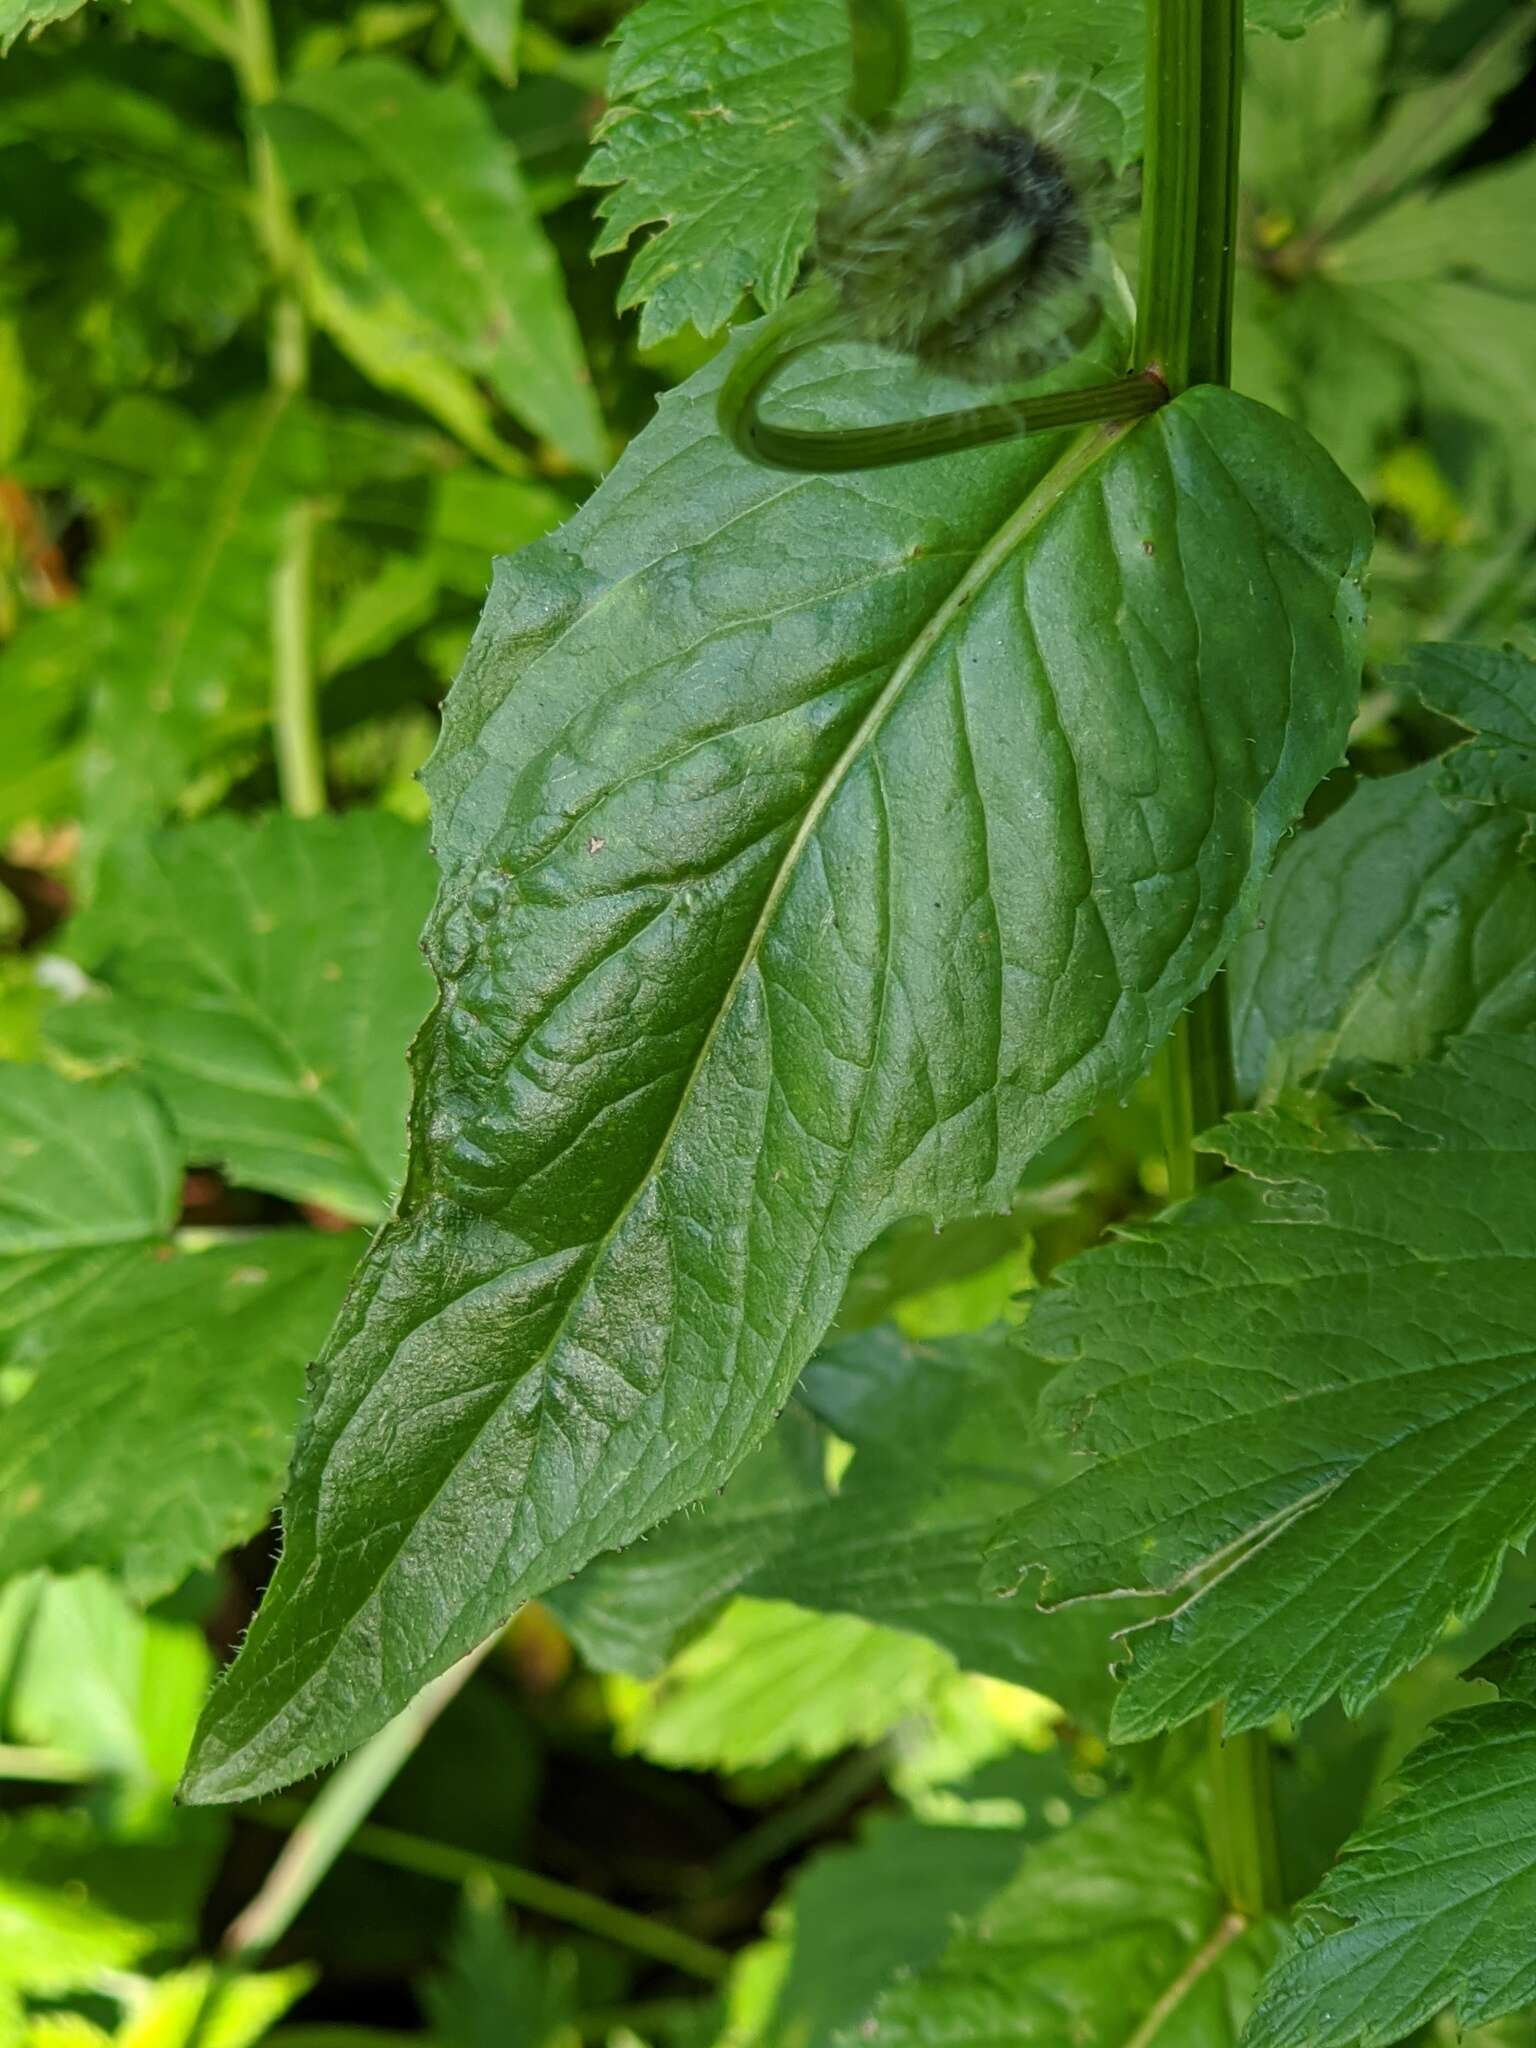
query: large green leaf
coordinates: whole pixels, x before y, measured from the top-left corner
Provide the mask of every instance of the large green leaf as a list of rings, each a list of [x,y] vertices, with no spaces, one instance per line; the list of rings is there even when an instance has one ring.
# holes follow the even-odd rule
[[[1340,1862],[1299,1911],[1295,1946],[1267,1977],[1245,2038],[1247,2048],[1385,2048],[1451,2006],[1462,2029],[1536,2003],[1536,1646],[1526,1630],[1474,1674],[1492,1676],[1506,1697],[1452,1714],[1439,1722],[1402,1768],[1392,1800],[1346,1844]]]
[[[1275,1944],[1272,1931],[1229,1911],[1208,1863],[1199,1825],[1180,1806],[1159,1799],[1109,1800],[1060,1835],[1027,1849],[1014,1880],[956,1932],[939,1959],[889,1991],[859,2034],[876,2048],[999,2048],[1005,2043],[1057,2048],[1234,2048],[1251,1994]]]
[[[278,1495],[307,1365],[340,1301],[358,1246],[346,1237],[293,1230],[265,1233],[198,1253],[169,1247],[140,1248],[115,1276],[111,1295],[33,1329],[25,1354],[32,1384],[0,1412],[0,1579],[44,1564],[63,1571],[94,1565],[116,1571],[135,1598],[156,1599],[261,1526]]]
[[[220,1166],[233,1180],[372,1221],[387,1209],[403,1167],[407,1092],[406,1048],[432,996],[414,936],[431,902],[432,874],[420,832],[384,814],[359,811],[328,819],[216,819],[122,843],[103,869],[97,902],[72,930],[73,950],[108,993],[55,1010],[49,1022],[52,1038],[80,1060],[133,1063],[167,1104],[189,1157]]]
[[[527,198],[514,157],[477,96],[459,86],[431,84],[410,67],[387,57],[366,57],[300,76],[261,115],[286,177],[299,194],[324,194],[329,209],[345,208],[360,237],[369,267],[408,304],[457,367],[487,380],[512,414],[588,470],[600,469],[605,458],[602,428],[556,259]]]
[[[620,304],[642,306],[641,338],[656,341],[690,323],[707,335],[724,325],[747,290],[767,309],[787,298],[810,240],[829,128],[845,111],[850,79],[847,10],[838,0],[646,0],[621,27],[609,83],[609,104],[583,181],[620,187],[600,202],[605,224],[597,252],[619,251],[650,222],[663,224],[631,261]],[[910,96],[917,101],[994,92],[992,81],[1018,78],[1027,108],[1030,82],[1048,73],[1082,93],[1077,116],[1084,143],[1125,164],[1138,148],[1143,51],[1139,0],[914,0],[909,12],[912,46]]]
[[[1536,787],[1522,790],[1536,733],[1536,664],[1477,648],[1421,648],[1400,675],[1438,710],[1463,720],[1478,736],[1435,762],[1361,786],[1337,812],[1285,850],[1264,893],[1259,923],[1235,948],[1228,972],[1239,1077],[1248,1093],[1269,1092],[1366,1061],[1409,1066],[1432,1056],[1457,1032],[1524,1029],[1536,1022],[1536,880],[1522,846],[1531,825],[1527,810],[1457,800],[1489,791],[1536,804]]]
[[[1245,1174],[1160,1222],[1070,1265],[1071,1284],[1041,1300],[1029,1324],[1041,1354],[1076,1361],[1046,1395],[1095,1458],[1084,1474],[1009,1525],[1000,1548],[1006,1577],[1044,1560],[1052,1599],[1138,1586],[1190,1589],[1175,1614],[1133,1632],[1133,1659],[1112,1727],[1124,1741],[1152,1735],[1222,1698],[1234,1732],[1288,1711],[1300,1718],[1337,1692],[1352,1712],[1425,1653],[1451,1618],[1473,1619],[1490,1598],[1504,1552],[1536,1526],[1529,1474],[1536,1447],[1536,1178],[1536,1038],[1464,1038],[1440,1065],[1368,1083],[1379,1110],[1317,1128],[1269,1110],[1223,1124],[1213,1140]]]
[[[521,0],[449,0],[450,10],[462,31],[491,69],[503,82],[511,83],[515,73],[518,36],[522,12]]]
[[[25,1363],[52,1324],[94,1297],[109,1297],[145,1247],[162,1242],[176,1219],[181,1183],[181,1157],[162,1106],[137,1083],[117,1079],[98,1086],[76,1085],[41,1067],[0,1063],[0,1363]]]
[[[885,474],[785,479],[735,458],[714,429],[719,360],[670,400],[603,489],[562,533],[503,564],[429,775],[445,883],[427,938],[444,997],[417,1044],[413,1155],[397,1217],[376,1241],[326,1355],[287,1501],[285,1557],[232,1677],[214,1693],[191,1783],[195,1797],[230,1797],[291,1776],[358,1739],[518,1604],[723,1480],[767,1428],[836,1308],[853,1259],[887,1221],[973,1212],[1007,1200],[1028,1157],[1096,1101],[1127,1086],[1244,925],[1275,844],[1339,748],[1357,685],[1364,509],[1318,449],[1277,418],[1213,388],[1194,391],[1126,434],[1094,433],[1047,476],[1060,445],[1023,443]],[[823,422],[952,394],[864,352],[804,361],[784,403]]]

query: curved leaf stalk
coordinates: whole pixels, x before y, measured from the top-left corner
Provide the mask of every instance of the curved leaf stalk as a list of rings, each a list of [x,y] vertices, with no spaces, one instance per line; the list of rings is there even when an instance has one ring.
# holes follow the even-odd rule
[[[275,97],[280,88],[269,0],[235,0],[232,57],[250,127],[249,145],[254,221],[276,287],[268,343],[269,381],[274,394],[296,399],[307,387],[309,363],[308,325],[298,286],[302,243],[293,205],[269,140],[256,123],[257,110]],[[282,554],[271,586],[272,718],[279,786],[285,808],[294,816],[314,816],[325,809],[324,773],[312,651],[311,595],[316,508],[301,501],[288,514]]]
[[[736,360],[721,389],[717,408],[721,427],[745,456],[763,466],[792,471],[828,473],[884,467],[971,449],[1024,434],[1140,417],[1157,409],[1170,395],[1156,376],[1138,374],[1080,389],[1049,392],[1037,398],[1006,400],[878,426],[825,430],[794,428],[764,420],[758,406],[769,385],[794,357],[839,334],[834,297],[826,280],[815,280],[763,323]]]
[[[1241,0],[1153,0],[1148,12],[1147,123],[1136,361],[1154,367],[1175,394],[1194,383],[1229,383],[1238,186],[1237,180],[1241,77]],[[1156,1066],[1170,1201],[1185,1199],[1220,1166],[1195,1150],[1195,1137],[1236,1104],[1226,987],[1220,975],[1182,1019]],[[1218,1875],[1233,1909],[1252,1917],[1282,1903],[1268,1738],[1261,1729],[1225,1740],[1219,1708],[1211,1716],[1212,1849]]]
[[[1128,421],[1156,410],[1170,395],[1165,382],[1156,374],[1136,374],[1077,390],[1053,392],[1025,400],[1006,400],[873,427],[812,431],[774,424],[761,418],[760,404],[769,386],[795,356],[840,334],[835,296],[825,279],[816,279],[768,318],[744,350],[721,388],[717,407],[721,429],[745,456],[763,466],[795,472],[833,473],[892,466],[975,448],[1026,434],[1108,421]],[[848,0],[851,72],[849,111],[853,119],[876,125],[892,110],[906,82],[910,38],[902,0]]]

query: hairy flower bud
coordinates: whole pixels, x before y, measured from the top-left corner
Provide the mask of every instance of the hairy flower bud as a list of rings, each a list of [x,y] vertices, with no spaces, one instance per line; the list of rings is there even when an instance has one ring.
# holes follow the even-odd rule
[[[1110,273],[1096,235],[1110,181],[1105,166],[1077,166],[1065,146],[1061,116],[1032,132],[992,106],[965,105],[936,108],[872,132],[842,138],[816,223],[816,255],[853,333],[963,377],[991,380],[1035,372],[1083,347],[1101,315]]]

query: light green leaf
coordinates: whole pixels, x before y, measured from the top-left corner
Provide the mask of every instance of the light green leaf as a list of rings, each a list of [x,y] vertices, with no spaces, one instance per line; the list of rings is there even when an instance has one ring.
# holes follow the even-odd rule
[[[1454,1713],[1439,1721],[1402,1767],[1392,1800],[1346,1843],[1340,1862],[1298,1912],[1295,1946],[1267,1977],[1244,2040],[1247,2048],[1385,2048],[1452,2006],[1462,2029],[1536,2003],[1536,1708],[1531,1699],[1536,1663],[1527,1631],[1509,1647],[1501,1668],[1477,1669],[1497,1682],[1506,1698]]]
[[[1520,810],[1452,800],[1485,789],[1519,795],[1536,805],[1536,781],[1527,770],[1536,736],[1536,665],[1474,648],[1421,648],[1395,676],[1445,714],[1489,729],[1436,762],[1362,785],[1338,811],[1286,849],[1264,893],[1259,924],[1235,948],[1227,971],[1239,1078],[1246,1093],[1270,1095],[1314,1077],[1338,1076],[1362,1061],[1411,1066],[1437,1054],[1449,1037],[1465,1030],[1511,1031],[1536,1025],[1536,878],[1522,849],[1531,819]]]
[[[416,1148],[398,1215],[376,1241],[327,1354],[287,1500],[284,1558],[235,1671],[214,1693],[191,1786],[203,1799],[248,1794],[356,1741],[517,1605],[721,1482],[763,1435],[835,1311],[854,1258],[888,1221],[1001,1207],[1031,1154],[1096,1102],[1126,1087],[1248,920],[1272,850],[1340,745],[1357,687],[1364,510],[1321,453],[1280,420],[1219,390],[1197,389],[1121,437],[1095,436],[1043,484],[1058,444],[1022,444],[887,473],[787,479],[733,458],[714,429],[720,360],[671,399],[604,488],[560,535],[503,564],[428,776],[445,882],[427,941],[445,996],[417,1045]],[[781,403],[823,423],[952,392],[851,350],[801,364]]]
[[[510,412],[588,471],[604,466],[604,433],[556,260],[528,201],[514,157],[478,98],[458,86],[433,84],[394,58],[366,57],[298,77],[261,116],[286,177],[298,194],[325,194],[329,208],[347,207],[370,266],[433,335],[439,349],[461,370],[486,379]]]
[[[5,55],[22,34],[68,18],[86,4],[86,0],[0,0],[0,56]]]
[[[581,2038],[576,2026],[577,1998],[576,1958],[570,1950],[549,1947],[518,1935],[509,1928],[501,1898],[487,1886],[471,1886],[464,1899],[444,1971],[426,1979],[420,1993],[433,2040],[443,2048],[576,2048]]]
[[[0,1817],[0,1985],[49,1996],[92,1985],[104,1969],[123,1968],[153,1950],[189,1944],[196,1938],[197,1915],[221,1845],[223,1829],[206,1827],[208,1817],[162,1813],[154,1825],[138,1835],[104,1835],[99,1821],[84,1807],[34,1807]]]
[[[0,1073],[0,1363],[26,1365],[52,1324],[99,1298],[109,1299],[147,1246],[162,1242],[175,1220],[181,1187],[181,1158],[164,1111],[148,1091],[130,1080],[113,1080],[97,1085],[76,1084],[40,1067],[2,1064]]]
[[[1006,1526],[998,1554],[1004,1578],[1045,1561],[1051,1600],[1138,1586],[1187,1589],[1174,1615],[1133,1631],[1131,1668],[1112,1723],[1119,1740],[1146,1738],[1222,1698],[1234,1733],[1285,1712],[1301,1719],[1337,1692],[1352,1713],[1431,1648],[1450,1619],[1473,1620],[1489,1600],[1505,1550],[1536,1527],[1528,1470],[1536,1448],[1536,1359],[1529,1334],[1536,1319],[1536,1038],[1463,1038],[1440,1065],[1368,1082],[1378,1110],[1316,1128],[1269,1110],[1229,1121],[1212,1138],[1244,1174],[1121,1242],[1071,1263],[1069,1286],[1041,1298],[1030,1320],[1030,1341],[1044,1356],[1075,1361],[1045,1397],[1094,1457],[1086,1472]]]
[[[21,1600],[25,1615],[12,1668],[0,1667],[0,1693],[5,1699],[7,1725],[16,1739],[69,1754],[108,1774],[170,1789],[180,1773],[211,1672],[211,1658],[197,1628],[141,1615],[118,1584],[94,1572],[66,1578],[37,1574],[9,1583],[5,1598]]]
[[[511,84],[515,78],[518,38],[522,12],[521,0],[448,0],[450,10],[464,34],[492,71],[504,83]]]
[[[919,1637],[875,1626],[850,1616],[813,1613],[787,1603],[738,1599],[709,1629],[680,1653],[653,1686],[615,1689],[615,1736],[620,1746],[670,1768],[737,1771],[793,1759],[808,1764],[878,1740],[900,1723],[934,1705],[953,1678],[955,1665],[943,1650]]]
[[[97,904],[71,928],[74,952],[109,993],[53,1012],[49,1034],[77,1060],[133,1062],[165,1100],[189,1157],[218,1165],[238,1184],[277,1192],[367,1221],[382,1215],[400,1181],[407,1098],[406,1047],[431,998],[414,934],[431,901],[432,875],[420,832],[387,815],[360,811],[318,820],[220,818],[121,844],[103,872]]]
[[[597,253],[620,251],[648,224],[661,223],[631,262],[619,304],[642,307],[641,339],[653,344],[690,323],[705,335],[719,331],[749,290],[766,310],[788,297],[810,239],[829,128],[845,114],[849,85],[847,12],[838,0],[645,0],[621,25],[609,80],[609,104],[582,182],[620,188],[599,203],[605,222]],[[910,99],[993,94],[1015,81],[1027,105],[1030,83],[1047,74],[1082,91],[1078,119],[1085,143],[1124,165],[1139,148],[1142,45],[1141,0],[915,0],[909,10],[912,47]]]
[[[44,1564],[62,1572],[93,1565],[116,1571],[135,1599],[154,1600],[260,1528],[278,1495],[306,1367],[340,1301],[358,1246],[347,1237],[295,1230],[265,1233],[200,1253],[162,1247],[137,1250],[115,1278],[111,1295],[34,1328],[25,1356],[35,1376],[28,1390],[0,1412],[0,1579]]]
[[[956,1933],[939,1959],[889,1991],[857,2038],[880,2048],[1112,2048],[1234,2048],[1255,1985],[1275,1946],[1272,1931],[1229,1911],[1210,1869],[1198,1824],[1180,1807],[1160,1799],[1111,1799],[1061,1834],[1028,1849],[1012,1882]]]
[[[314,1983],[316,1972],[303,1963],[279,1970],[240,1974],[223,1983],[218,2003],[206,2025],[199,2025],[214,1967],[200,1963],[156,1980],[143,2004],[138,2006],[113,2038],[113,2048],[183,2048],[195,2036],[202,2048],[252,2048]]]

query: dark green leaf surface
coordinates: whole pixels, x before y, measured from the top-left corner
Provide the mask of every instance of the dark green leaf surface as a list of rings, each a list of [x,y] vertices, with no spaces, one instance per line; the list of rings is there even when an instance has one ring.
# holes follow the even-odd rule
[[[1024,1832],[1015,1828],[929,1826],[907,1816],[876,1814],[855,1843],[830,1849],[803,1866],[784,1899],[793,1916],[789,1964],[767,2024],[766,2039],[774,2048],[828,2048],[842,2032],[863,2025],[893,1980],[935,1963],[950,1938],[956,1920],[975,1914],[1014,1877],[1024,1845]]]
[[[609,82],[609,104],[583,181],[620,187],[600,203],[606,224],[597,253],[620,251],[647,224],[661,223],[632,260],[619,303],[642,306],[641,338],[654,342],[690,323],[707,335],[724,326],[746,291],[766,310],[787,298],[809,242],[830,125],[845,115],[850,80],[846,7],[836,0],[647,0],[621,26]],[[915,0],[909,9],[912,49],[910,97],[922,102],[996,92],[994,81],[1018,77],[1020,106],[1031,104],[1029,82],[1048,73],[1081,92],[1077,123],[1085,144],[1124,165],[1139,148],[1142,41],[1140,0]]]
[[[445,1969],[425,1981],[421,1994],[433,2041],[445,2048],[575,2048],[581,2037],[576,2029],[577,1995],[576,1962],[572,1953],[514,1933],[508,1926],[502,1902],[489,1887],[472,1887],[465,1895]]]
[[[0,1063],[0,1363],[25,1364],[49,1327],[78,1305],[111,1292],[145,1247],[162,1242],[176,1219],[181,1184],[181,1156],[162,1106],[139,1084],[121,1079],[97,1085],[71,1082],[42,1067]]]
[[[122,844],[103,871],[97,904],[73,928],[75,952],[110,993],[54,1012],[51,1035],[77,1059],[133,1062],[168,1106],[189,1158],[220,1166],[232,1180],[371,1221],[384,1213],[399,1182],[403,1161],[408,1087],[406,1048],[432,997],[415,936],[432,898],[432,871],[420,832],[384,814],[359,811],[328,819],[215,820]]]
[[[1031,1341],[1044,1356],[1075,1361],[1045,1397],[1095,1457],[1086,1473],[1006,1526],[997,1557],[1003,1577],[1045,1561],[1052,1600],[1137,1586],[1193,1589],[1173,1616],[1140,1629],[1112,1728],[1125,1741],[1149,1736],[1224,1698],[1231,1730],[1311,1711],[1337,1692],[1352,1712],[1429,1650],[1451,1618],[1473,1619],[1490,1596],[1504,1552],[1536,1526],[1529,1474],[1536,1447],[1536,1039],[1465,1038],[1439,1066],[1369,1081],[1378,1111],[1318,1130],[1271,1110],[1221,1125],[1214,1141],[1252,1180],[1229,1181],[1166,1220],[1070,1265],[1071,1285],[1042,1298],[1030,1322]]]
[[[1267,1926],[1248,1930],[1240,1916],[1229,1914],[1208,1864],[1199,1826],[1179,1806],[1159,1800],[1117,1799],[1103,1804],[1060,1835],[1027,1849],[1015,1878],[972,1920],[958,1930],[938,1960],[888,1992],[857,2037],[877,2048],[999,2048],[1006,2043],[1061,2048],[1232,2048],[1274,1938]]]
[[[1431,707],[1466,727],[1473,737],[1447,754],[1440,764],[1442,783],[1448,794],[1482,804],[1508,805],[1528,815],[1536,812],[1536,663],[1518,653],[1464,644],[1421,646],[1395,674]]]
[[[799,1517],[827,1498],[823,1435],[797,1402],[789,1410],[718,1495],[678,1513],[625,1550],[593,1559],[569,1582],[543,1595],[593,1669],[649,1677],[659,1674],[676,1645],[735,1592],[747,1585],[755,1569],[790,1542]]]
[[[359,1246],[351,1238],[298,1230],[265,1233],[200,1253],[162,1247],[137,1250],[114,1276],[112,1290],[71,1315],[34,1324],[25,1356],[33,1382],[0,1413],[0,1580],[45,1564],[63,1572],[96,1565],[118,1573],[133,1597],[152,1601],[256,1531],[277,1499],[308,1362],[336,1311]]]
[[[732,1592],[863,1619],[928,1637],[950,1651],[961,1667],[1029,1686],[1059,1701],[1078,1719],[1103,1726],[1110,1704],[1111,1618],[1091,1604],[1048,1616],[984,1591],[979,1581],[985,1544],[1001,1514],[1065,1481],[1074,1461],[1035,1421],[1040,1376],[1010,1329],[919,1345],[887,1326],[832,1347],[808,1367],[793,1406],[718,1498],[682,1512],[626,1550],[597,1559],[547,1597],[595,1668],[653,1675],[685,1633]],[[855,1454],[832,1493],[822,1477],[822,1448],[810,1416],[818,1415]],[[1114,1625],[1128,1620],[1123,1602],[1112,1610]]]
[[[444,994],[418,1045],[412,1158],[398,1217],[377,1240],[326,1355],[288,1498],[285,1558],[235,1671],[213,1697],[191,1783],[202,1799],[250,1794],[354,1743],[519,1604],[721,1482],[765,1431],[837,1307],[853,1258],[888,1221],[1001,1207],[1029,1156],[1097,1100],[1127,1086],[1248,919],[1273,848],[1339,747],[1357,686],[1364,510],[1320,452],[1277,418],[1215,389],[1196,390],[1127,434],[1095,434],[1044,484],[1054,447],[1025,443],[887,474],[787,479],[739,461],[713,427],[719,361],[677,394],[571,526],[502,567],[429,776],[445,882],[427,939]],[[908,397],[891,364],[840,352],[801,366],[795,412],[828,424]]]
[[[367,57],[299,76],[262,116],[285,174],[297,193],[325,195],[327,206],[348,205],[371,268],[408,303],[442,350],[460,369],[485,378],[514,416],[589,471],[604,466],[603,432],[556,258],[528,202],[514,156],[477,97],[456,85],[432,85],[410,67],[386,57]]]
[[[1407,1760],[1390,1803],[1349,1841],[1336,1868],[1299,1911],[1295,1946],[1268,1976],[1245,2038],[1245,2048],[1383,2048],[1450,2007],[1464,2028],[1536,2003],[1536,1705],[1536,1659],[1530,1641],[1517,1638],[1487,1672],[1508,1696],[1446,1716]]]
[[[1042,1377],[1028,1366],[1017,1333],[1005,1329],[928,1344],[911,1344],[886,1327],[836,1347],[811,1366],[802,1384],[803,1397],[856,1452],[835,1498],[801,1511],[785,1531],[785,1541],[745,1582],[743,1591],[847,1613],[930,1637],[949,1649],[963,1668],[1020,1683],[1059,1701],[1077,1719],[1102,1726],[1110,1703],[1111,1628],[1130,1619],[1122,1605],[1108,1612],[1092,1604],[1046,1616],[1020,1602],[1004,1602],[980,1584],[986,1544],[1001,1515],[1065,1482],[1075,1464],[1058,1440],[1042,1430],[1034,1415]]]

